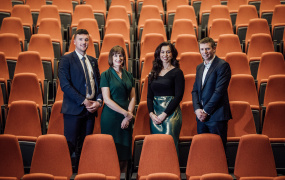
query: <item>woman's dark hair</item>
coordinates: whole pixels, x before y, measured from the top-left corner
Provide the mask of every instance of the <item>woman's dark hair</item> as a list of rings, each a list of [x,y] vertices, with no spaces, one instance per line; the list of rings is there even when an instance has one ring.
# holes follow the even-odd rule
[[[179,61],[175,58],[177,58],[178,53],[176,49],[173,44],[172,44],[168,42],[162,42],[156,49],[154,55],[155,58],[153,62],[153,66],[149,76],[149,80],[150,84],[155,78],[156,80],[163,67],[163,64],[161,58],[160,60],[160,56],[161,48],[164,46],[169,46],[172,54],[171,65],[172,65],[177,68],[179,68]]]
[[[115,46],[111,49],[109,54],[108,61],[110,67],[113,67],[113,57],[115,54],[119,54],[123,55],[123,59],[124,58],[122,66],[124,66],[126,62],[126,57],[124,49],[120,46],[116,45],[118,46]]]

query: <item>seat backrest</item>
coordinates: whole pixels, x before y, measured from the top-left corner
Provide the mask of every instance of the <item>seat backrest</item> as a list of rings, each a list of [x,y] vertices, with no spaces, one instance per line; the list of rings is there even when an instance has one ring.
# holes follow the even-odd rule
[[[185,81],[185,89],[184,93],[183,98],[181,101],[181,103],[188,101],[192,101],[192,94],[189,92],[192,92],[193,87],[195,80],[196,74],[194,73],[188,74],[184,73]],[[193,66],[197,64],[195,64],[194,63],[197,63],[198,62],[200,57],[198,56],[196,56],[196,60],[198,60],[196,61],[197,62],[193,61],[193,65]],[[185,64],[180,65],[183,66],[187,64]],[[191,60],[188,59],[188,61],[191,61]],[[195,55],[192,56],[195,57]],[[188,62],[190,63],[188,65],[192,63]]]
[[[77,26],[77,29],[86,29],[88,32],[92,37],[93,43],[95,42],[98,43],[99,48],[100,47],[100,43],[101,37],[100,39],[100,34],[97,21],[95,20],[97,19],[84,18],[82,19],[80,19]]]
[[[231,111],[232,115],[232,119],[228,122],[228,138],[236,137],[240,138],[242,135],[251,134],[256,134],[256,129],[255,127],[253,115],[251,110],[250,105],[248,102],[240,101],[231,101],[230,104]]]
[[[143,80],[144,82],[146,77],[147,76],[149,75],[151,71],[153,66],[153,62],[155,58],[154,57],[154,53],[147,53],[145,57],[144,63],[141,74],[141,85]]]
[[[132,23],[132,15],[133,17],[131,2],[130,4],[130,0],[112,0],[111,5],[110,7],[119,5],[120,6],[124,6],[126,8],[127,14],[131,17],[129,22],[130,22],[131,25]]]
[[[141,2],[144,4],[141,6],[152,5],[153,5],[157,6],[161,15],[164,15],[164,9],[163,4],[161,0],[138,0],[137,3],[138,6],[139,6],[139,2]],[[143,7],[139,8],[141,7],[138,7],[138,12],[140,13],[141,12],[141,8]]]
[[[175,47],[177,49],[178,53],[177,60],[181,59],[181,55],[184,53],[192,52],[196,52],[199,53],[199,47],[197,39],[195,35],[185,34],[181,34],[179,35],[178,35],[176,40]]]
[[[42,94],[37,76],[33,73],[18,73],[20,74],[15,74],[11,87],[10,95],[8,103],[10,105],[12,102],[17,101],[23,100],[34,101],[37,105],[39,108],[41,113],[43,102]]]
[[[86,55],[87,54],[93,57],[96,57],[96,53],[93,42],[93,39],[90,33],[89,36],[89,40],[88,47],[86,51]],[[71,52],[75,50],[74,37],[74,36],[73,34],[69,48],[69,52]]]
[[[114,141],[111,135],[101,134],[92,134],[94,135],[89,135],[85,138],[82,149],[79,164],[78,170],[78,174],[91,173],[100,173],[110,177],[110,176],[117,179],[120,179],[120,171],[118,158]]]
[[[174,141],[171,135],[161,134],[151,134],[153,135],[148,135],[145,137],[141,153],[138,171],[138,176],[137,174],[138,179],[143,176],[146,176],[153,173],[164,172],[168,173],[172,173],[180,177],[180,172],[178,159],[176,149],[174,143]]]
[[[62,100],[60,101],[55,101],[55,103],[53,104],[50,116],[48,128],[47,134],[57,134],[64,135],[64,123],[63,114],[61,113],[62,101]]]
[[[148,19],[160,19],[161,21],[161,18],[159,10],[157,6],[153,5],[144,5],[141,10],[140,16],[138,22],[138,33],[137,31],[138,36],[137,36],[139,39],[140,35],[140,29],[144,27],[145,21]]]
[[[7,17],[3,19],[1,27],[0,34],[7,33],[13,33],[18,35],[20,40],[22,44],[22,48],[24,47],[24,43],[25,37],[23,26],[21,19],[17,17]]]
[[[215,42],[217,42],[220,35],[225,34],[233,34],[233,32],[231,20],[227,19],[217,19],[213,20],[212,26],[209,32],[209,37],[213,38]]]
[[[276,5],[280,5],[281,4],[280,0],[261,0],[259,12],[260,17],[261,17],[263,12],[273,12]]]
[[[44,82],[45,78],[44,71],[41,59],[39,52],[33,51],[25,51],[27,52],[23,52],[19,53],[18,60],[16,65],[14,74],[25,73],[32,73],[36,74],[37,77],[42,86],[42,90],[44,90]],[[44,92],[42,93],[47,93],[45,92]]]
[[[54,18],[58,20],[61,25],[61,21],[58,9],[56,5],[44,5],[42,6],[41,6],[39,14],[37,21],[37,27],[39,27],[41,20],[45,18]]]
[[[246,53],[247,51],[248,43],[250,43],[250,40],[253,34],[262,33],[269,34],[271,37],[270,29],[268,25],[267,20],[262,18],[254,18],[256,19],[251,19],[249,22],[248,28],[246,33],[245,46]]]
[[[148,76],[143,77],[142,75],[141,78],[142,80],[143,78],[144,82],[143,87],[141,89],[141,91],[140,102],[147,101],[147,97],[148,87]],[[141,80],[141,85],[142,85],[142,81]],[[148,54],[150,54],[149,52]]]
[[[5,127],[4,134],[12,134],[18,136],[18,140],[22,140],[21,136],[30,136],[34,139],[35,139],[42,134],[41,127],[41,122],[40,117],[38,111],[37,105],[35,102],[31,101],[15,101],[10,104],[10,106]]]
[[[242,136],[239,142],[238,150],[237,151],[235,165],[234,174],[237,179],[241,178],[242,177],[257,176],[261,176],[276,177],[277,175],[275,163],[273,154],[269,139],[267,136],[258,134],[249,134],[251,135],[246,135]]]
[[[227,5],[230,13],[237,13],[240,6],[243,5],[247,5],[247,3],[248,5],[247,0],[237,0],[239,1],[233,0],[227,0]]]
[[[106,5],[104,0],[85,0],[85,2],[87,5],[91,5],[92,7],[93,12],[96,13],[100,13],[104,14],[105,22],[106,20]]]
[[[175,21],[174,20],[172,31],[170,41],[171,39],[171,43],[175,43],[177,39],[177,36],[181,34],[185,34],[196,35],[192,21],[193,20],[185,19],[179,19]]]
[[[193,6],[185,5],[181,5],[177,6],[177,7],[175,15],[174,20],[175,21],[179,19],[188,19],[192,21],[193,26],[197,29],[198,25],[197,26],[197,21],[195,13]]]
[[[95,180],[106,180],[106,175],[98,173],[86,173],[88,174],[83,174],[77,175],[75,176],[75,180],[92,180],[90,179]]]
[[[251,106],[255,106],[259,108],[258,96],[257,93],[253,77],[250,75],[242,74],[238,74],[236,75],[232,75],[228,88],[228,92],[229,100],[232,101],[243,101],[248,102]]]
[[[93,13],[92,6],[90,5],[85,5],[81,4],[83,5],[77,5],[75,8],[74,12],[72,16],[72,20],[71,27],[76,27],[78,24],[80,19],[85,18],[87,18],[94,19],[94,15]]]
[[[141,43],[143,43],[144,38],[145,40],[145,35],[151,33],[153,33],[162,34],[166,40],[167,38],[166,33],[163,22],[161,19],[149,19],[145,21],[144,27],[141,38]]]
[[[106,35],[105,35],[102,43],[101,52],[102,53],[106,52],[110,52],[110,51],[114,46],[118,45],[122,47],[124,49],[125,53],[125,54],[129,54],[126,52],[128,52],[126,46],[124,38],[125,37],[121,34],[108,34]],[[128,63],[128,56],[126,55],[126,63],[127,61]],[[127,70],[128,68],[128,64],[127,62],[126,65]]]
[[[68,179],[71,177],[72,173],[71,160],[68,145],[65,136],[61,135],[53,134],[46,134],[48,135],[43,135],[38,137],[35,147],[32,160],[30,171],[30,173],[45,173],[50,174],[54,176],[60,176]]]
[[[268,80],[269,76],[274,75],[280,74],[284,74],[285,76],[285,66],[284,59],[282,54],[277,52],[266,52],[261,55],[261,59],[259,64],[257,76],[258,86],[259,88],[261,81]]]
[[[38,30],[38,34],[49,34],[51,37],[52,42],[59,42],[61,47],[62,47],[62,35],[61,30],[61,26],[58,20],[59,19],[51,18],[45,18],[41,20],[40,25]],[[61,48],[61,52],[62,50],[62,48]]]
[[[121,5],[114,5],[110,7],[108,13],[106,25],[108,21],[112,19],[123,19],[127,22],[129,22],[129,20],[127,12],[126,7],[125,7]],[[127,24],[129,28],[129,23],[127,23]]]
[[[132,145],[134,148],[134,142],[137,136],[138,137],[142,135],[145,136],[150,134],[150,119],[147,104],[146,100],[144,101],[141,100],[138,106],[137,112],[134,124],[132,138]],[[145,83],[144,86],[147,86]],[[146,79],[147,81],[147,78]]]
[[[42,59],[42,60],[46,60],[51,61],[52,66],[53,68],[54,62],[54,54],[52,42],[50,35],[46,34],[33,34],[31,37],[28,50],[31,51],[35,51],[39,52]]]
[[[105,35],[110,34],[119,34],[123,35],[125,42],[129,44],[130,47],[130,27],[128,26],[126,21],[122,19],[110,19],[107,23],[105,27]]]
[[[39,12],[41,7],[41,6],[46,5],[46,4],[45,0],[26,0],[26,5],[29,5],[31,10],[31,12]]]
[[[170,13],[175,13],[178,6],[182,5],[186,5],[190,6],[189,5],[187,0],[167,0],[167,3],[166,8],[167,6],[166,13],[166,24],[170,25],[168,23],[168,17]]]
[[[2,2],[1,0],[1,6],[0,10],[3,12],[7,12],[11,13],[12,9],[12,5],[11,1],[7,0],[3,0]]]
[[[163,35],[155,33],[148,33],[150,34],[146,34],[144,40],[142,40],[143,42],[141,46],[140,61],[141,63],[143,59],[144,60],[146,54],[148,53],[155,52],[156,49],[159,44],[161,44],[161,43],[166,41],[165,37]]]
[[[14,5],[11,13],[11,17],[17,17],[21,19],[23,27],[24,26],[29,26],[31,31],[32,31],[33,21],[31,13],[31,10],[29,6],[27,5]]]
[[[228,7],[224,5],[215,5],[211,7],[210,13],[208,21],[208,35],[212,26],[213,20],[222,18],[223,19],[227,19],[231,21],[230,13]]]
[[[105,53],[100,53],[100,55],[98,61],[98,67],[100,71],[101,75],[104,71],[108,70],[110,66],[108,62],[109,54],[109,52],[103,52]]]
[[[224,60],[227,54],[227,53],[234,52],[239,52],[241,53],[242,51],[240,43],[240,41],[237,35],[233,34],[223,34],[219,36],[216,48],[216,55],[220,58]]]
[[[236,19],[236,33],[238,29],[241,26],[248,26],[250,20],[256,18],[258,18],[258,14],[256,9],[254,5],[241,5],[238,10],[237,16]],[[234,1],[236,0],[232,0]]]
[[[6,83],[9,78],[9,73],[7,64],[5,56],[5,53],[1,52],[0,53],[0,78],[3,78]]]
[[[264,106],[267,107],[270,102],[281,101],[285,101],[285,75],[283,74],[281,75],[273,75],[269,76],[268,81],[265,92],[264,99]]]
[[[202,14],[205,13],[210,13],[211,7],[215,5],[220,5],[220,3],[221,5],[220,0],[201,0],[201,4],[199,14],[199,24],[201,24]]]
[[[266,135],[270,138],[284,138],[285,136],[285,135],[283,127],[285,126],[283,118],[283,113],[285,110],[285,102],[277,101],[278,102],[273,102],[269,103],[266,109],[266,112],[263,125],[262,134]]]
[[[226,157],[225,152],[221,138],[218,135],[214,134],[200,134],[193,137],[188,157],[186,172],[187,179],[192,176],[201,176],[208,173],[228,173],[228,170]]]
[[[249,66],[248,59],[246,54],[241,52],[230,52],[229,54],[228,52],[225,58],[225,61],[228,62],[231,68],[231,73],[232,75],[239,74],[244,74],[251,75],[250,67]]]
[[[231,175],[222,173],[208,173],[210,174],[205,174],[201,176],[200,180],[233,180],[233,177]]]
[[[272,36],[274,32],[273,31],[275,27],[281,25],[283,26],[285,23],[285,6],[283,5],[276,5],[274,9],[271,23],[272,25]]]
[[[5,34],[0,34],[0,50],[5,53],[6,60],[10,59],[15,60],[17,60],[18,55],[21,51],[21,49],[19,37],[17,34],[7,33],[3,33]]]
[[[274,52],[274,46],[270,35],[263,33],[257,33],[259,34],[254,34],[251,36],[250,45],[249,44],[247,55],[249,59],[250,62],[251,58],[261,57],[262,54],[266,52]]]
[[[19,180],[21,179],[24,174],[24,170],[22,157],[20,148],[17,137],[13,135],[7,135],[4,134],[0,135],[0,160],[1,158],[0,165],[0,171],[1,177],[15,177]]]
[[[196,116],[194,112],[193,103],[192,101],[185,101],[187,102],[183,102],[181,106],[182,116],[182,124],[180,133],[180,137],[183,136],[193,136],[197,134],[197,127],[196,120]],[[189,91],[188,92],[190,95]]]

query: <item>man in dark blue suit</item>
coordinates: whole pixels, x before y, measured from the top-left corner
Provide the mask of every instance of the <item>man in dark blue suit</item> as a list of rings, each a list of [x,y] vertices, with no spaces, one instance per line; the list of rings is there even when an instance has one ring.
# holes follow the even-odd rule
[[[78,29],[74,35],[74,39],[75,51],[67,55],[62,56],[59,65],[59,77],[61,89],[64,93],[62,107],[61,111],[64,117],[64,134],[68,143],[70,154],[75,153],[75,172],[77,172],[82,146],[85,136],[93,133],[93,130],[98,108],[102,106],[102,99],[103,101],[100,85],[100,75],[97,60],[93,57],[86,55],[86,51],[88,47],[89,37],[88,31],[84,29]]]
[[[227,140],[227,136],[228,120],[232,119],[231,112],[229,102],[227,89],[231,78],[231,70],[229,64],[215,55],[216,48],[214,40],[212,38],[206,37],[199,42],[200,52],[204,61],[204,62],[198,65],[196,69],[196,77],[192,92],[192,98],[194,110],[196,115],[197,125],[197,130],[198,134],[205,133],[211,133],[220,135],[221,138],[225,147]]]

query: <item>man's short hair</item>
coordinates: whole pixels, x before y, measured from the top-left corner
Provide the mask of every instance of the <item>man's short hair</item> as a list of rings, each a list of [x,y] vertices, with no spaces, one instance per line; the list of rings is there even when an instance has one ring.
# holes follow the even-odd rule
[[[212,48],[213,48],[217,45],[215,45],[215,41],[211,38],[210,37],[207,37],[203,38],[201,41],[200,39],[199,45],[202,44],[210,43]]]
[[[77,34],[84,34],[89,35],[88,31],[85,29],[77,29],[74,35],[74,40],[76,38]]]

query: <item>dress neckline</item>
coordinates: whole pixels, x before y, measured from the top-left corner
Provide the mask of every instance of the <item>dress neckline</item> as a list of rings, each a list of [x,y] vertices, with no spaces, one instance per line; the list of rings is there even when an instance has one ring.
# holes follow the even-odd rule
[[[177,68],[175,66],[174,68],[170,70],[162,76],[158,76],[158,77],[162,77],[166,76],[169,72]]]

